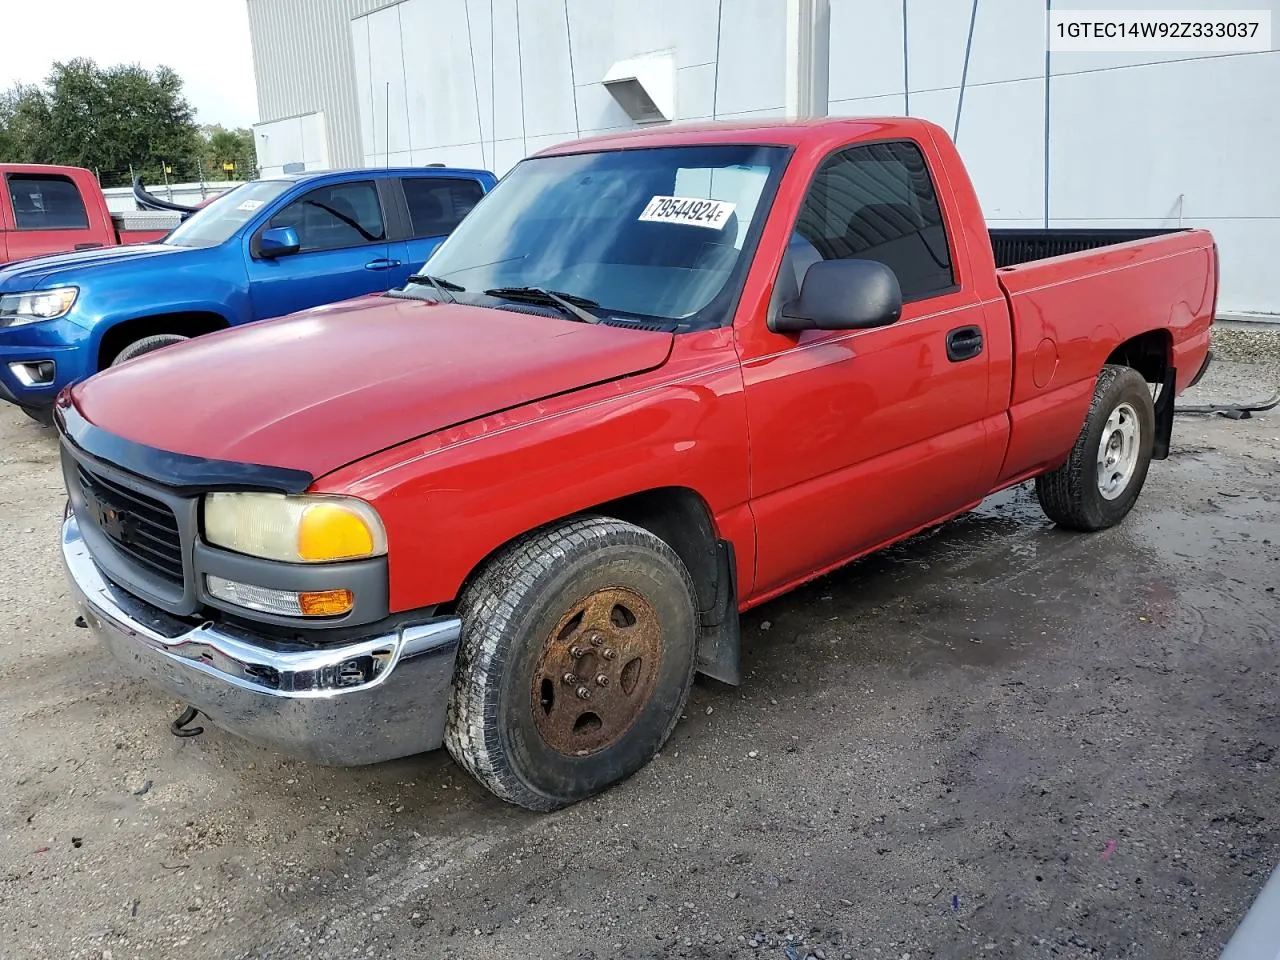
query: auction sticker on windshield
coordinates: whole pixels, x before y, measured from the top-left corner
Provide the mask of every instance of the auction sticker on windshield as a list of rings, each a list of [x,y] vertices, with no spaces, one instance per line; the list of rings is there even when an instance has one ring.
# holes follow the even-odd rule
[[[707,199],[666,196],[653,196],[637,220],[648,222],[675,223],[700,226],[717,230],[723,229],[729,216],[735,211],[736,203]]]

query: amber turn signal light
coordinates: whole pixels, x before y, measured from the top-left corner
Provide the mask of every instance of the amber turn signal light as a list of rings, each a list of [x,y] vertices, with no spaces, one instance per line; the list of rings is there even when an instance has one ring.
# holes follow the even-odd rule
[[[354,595],[349,589],[335,589],[323,591],[301,592],[297,595],[299,607],[304,616],[333,616],[347,613],[354,607]]]

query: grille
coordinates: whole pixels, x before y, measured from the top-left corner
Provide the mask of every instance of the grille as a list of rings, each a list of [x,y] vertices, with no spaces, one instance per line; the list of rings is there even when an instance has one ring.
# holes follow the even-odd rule
[[[122,553],[142,567],[172,583],[182,584],[184,579],[181,540],[178,524],[174,513],[165,503],[123,486],[78,465],[77,470],[90,519],[114,545]]]

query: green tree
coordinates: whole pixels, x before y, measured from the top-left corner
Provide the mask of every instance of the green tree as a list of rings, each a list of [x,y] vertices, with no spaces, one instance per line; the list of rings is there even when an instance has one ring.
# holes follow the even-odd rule
[[[46,153],[44,139],[49,128],[48,106],[39,87],[32,85],[16,85],[0,95],[0,162],[39,162],[41,157]]]
[[[201,135],[205,142],[204,157],[205,176],[209,179],[249,179],[256,175],[256,149],[252,132],[246,128],[227,129],[219,125],[209,125],[201,128]],[[228,164],[233,167],[229,170],[225,169]]]
[[[163,178],[165,164],[179,177],[195,177],[204,146],[194,120],[194,112],[183,95],[181,78],[166,66],[150,71],[134,64],[101,68],[93,60],[81,58],[55,64],[43,86],[15,87],[0,103],[0,160],[52,163],[79,166],[98,171],[105,186],[128,184],[130,167],[150,182]]]

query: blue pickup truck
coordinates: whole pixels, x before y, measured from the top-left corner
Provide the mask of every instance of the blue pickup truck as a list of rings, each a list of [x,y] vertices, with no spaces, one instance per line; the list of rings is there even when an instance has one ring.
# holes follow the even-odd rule
[[[159,243],[83,251],[19,261],[0,268],[0,398],[15,403],[36,419],[48,420],[54,398],[64,386],[146,352],[208,332],[404,285],[464,216],[497,182],[493,174],[480,170],[428,167],[300,174],[253,181],[230,191],[190,216]]]

